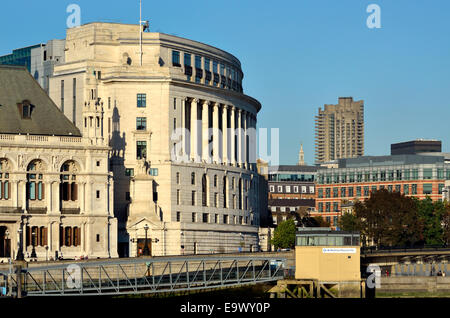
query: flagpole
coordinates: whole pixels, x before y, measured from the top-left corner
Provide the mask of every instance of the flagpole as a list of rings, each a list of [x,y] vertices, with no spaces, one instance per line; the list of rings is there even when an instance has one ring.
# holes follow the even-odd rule
[[[140,35],[140,65],[142,66],[143,61],[143,57],[142,40],[142,31],[143,33],[142,26],[142,0],[140,0],[140,17],[139,21]]]

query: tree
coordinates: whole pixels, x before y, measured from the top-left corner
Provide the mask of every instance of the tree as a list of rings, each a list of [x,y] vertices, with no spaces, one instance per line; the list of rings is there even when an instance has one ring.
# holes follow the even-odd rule
[[[360,231],[360,225],[361,227],[360,221],[357,216],[351,213],[345,213],[340,217],[339,222],[339,226],[342,231],[346,231],[353,232]]]
[[[433,202],[429,196],[425,200],[416,200],[417,209],[420,217],[424,226],[423,230],[424,242],[425,244],[434,245],[442,245],[445,240],[444,236],[443,219],[446,212],[446,208],[445,203],[441,202]]]
[[[423,239],[423,224],[417,211],[416,201],[397,192],[390,192],[384,189],[372,192],[369,199],[363,202],[355,202],[355,213],[360,223],[360,230],[362,235],[378,246],[387,245],[411,245]]]
[[[330,222],[327,222],[323,217],[319,216],[316,216],[313,218],[316,224],[315,226],[318,227],[330,227]]]
[[[290,220],[283,221],[278,225],[274,232],[274,236],[271,242],[275,248],[294,248],[295,244],[295,239],[296,227],[293,219],[288,219]]]

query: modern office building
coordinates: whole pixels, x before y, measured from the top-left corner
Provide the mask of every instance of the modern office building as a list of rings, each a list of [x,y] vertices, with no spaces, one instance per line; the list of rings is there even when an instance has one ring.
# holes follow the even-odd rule
[[[343,208],[347,208],[349,202],[357,200],[363,201],[369,198],[371,192],[381,189],[399,192],[405,195],[422,199],[429,197],[434,201],[442,200],[446,181],[450,179],[450,165],[444,154],[437,155],[404,155],[382,156],[366,156],[357,158],[341,159],[337,160],[337,168],[320,168],[317,173],[316,198],[314,215],[320,215],[330,222],[333,227],[337,227],[339,218],[342,214]]]
[[[279,166],[272,166],[268,167],[268,177],[269,199],[315,199],[315,184],[318,168],[314,166],[286,165],[281,165]]]
[[[136,256],[145,250],[144,241],[152,255],[173,255],[191,253],[204,253],[244,251],[255,250],[258,245],[258,232],[261,210],[267,210],[261,199],[261,177],[256,170],[256,144],[251,133],[255,129],[257,116],[261,106],[257,100],[243,93],[241,63],[236,57],[220,49],[191,40],[156,32],[142,32],[139,25],[104,23],[92,23],[67,30],[65,46],[65,63],[54,66],[54,75],[50,80],[50,95],[64,114],[80,128],[92,125],[98,128],[111,147],[109,166],[114,175],[114,211],[119,220],[119,253],[124,256]],[[82,116],[83,110],[91,104],[102,104],[102,114],[93,114],[88,118]]]
[[[391,145],[391,155],[411,154],[428,153],[432,152],[433,153],[438,153],[442,152],[442,146],[441,141],[437,140],[416,139],[416,140],[392,144]]]
[[[108,170],[108,161],[109,147],[100,139],[82,137],[81,133],[61,112],[24,67],[12,66],[0,66],[0,259],[5,262],[10,256],[14,259],[22,252],[25,259],[49,260],[61,257],[71,259],[84,257],[93,258],[117,257],[117,220],[113,214],[113,182],[112,175]],[[87,116],[97,111],[94,105],[90,109],[86,109]],[[84,136],[93,128],[84,128]]]
[[[319,106],[319,111],[315,121],[315,146],[316,152],[315,161],[317,165],[322,163],[342,158],[352,158],[364,155],[364,101],[353,101],[353,97],[340,97],[336,105],[325,104],[323,111]]]
[[[0,57],[0,64],[7,65],[12,65],[25,66],[35,79],[48,94],[49,90],[49,79],[53,74],[53,69],[55,64],[64,62],[64,58],[65,40],[52,40],[44,44],[39,44],[23,48],[13,50],[13,54],[6,55]]]
[[[41,46],[41,44],[38,44],[26,47],[17,49],[14,49],[12,53],[2,56],[0,56],[0,65],[8,65],[25,66],[30,73],[31,71],[31,67],[32,63],[31,59],[32,53],[31,53],[33,49],[42,47]]]

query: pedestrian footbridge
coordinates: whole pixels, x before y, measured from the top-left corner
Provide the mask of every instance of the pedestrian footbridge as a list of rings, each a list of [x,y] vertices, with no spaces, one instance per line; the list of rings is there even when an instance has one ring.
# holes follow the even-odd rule
[[[16,264],[8,270],[0,271],[0,283],[3,287],[3,291],[12,296],[20,297],[27,296],[44,296],[109,295],[132,294],[147,294],[190,291],[237,287],[245,285],[276,281],[284,278],[283,259],[273,257],[257,257],[247,256],[239,257],[210,256],[182,258],[178,257],[139,258],[67,263],[53,265],[22,267]]]

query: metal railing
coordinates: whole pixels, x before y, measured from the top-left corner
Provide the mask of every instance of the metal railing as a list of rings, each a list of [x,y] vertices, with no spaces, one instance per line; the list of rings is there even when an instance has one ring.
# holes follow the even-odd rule
[[[362,247],[361,250],[361,254],[366,254],[389,253],[404,253],[427,252],[443,252],[450,251],[450,247],[446,246],[438,245],[428,245],[430,246],[416,247],[394,246],[388,246],[376,247],[378,246]]]
[[[200,257],[196,258],[149,258],[125,259],[114,261],[85,262],[37,267],[22,268],[20,280],[17,274],[8,276],[13,290],[20,288],[21,294],[26,296],[65,295],[72,296],[81,295],[147,294],[188,291],[208,289],[234,287],[265,282],[276,281],[284,277],[283,265],[279,263],[280,259],[261,257]],[[8,272],[0,272],[3,277],[7,278]],[[22,281],[19,287],[17,281]]]

